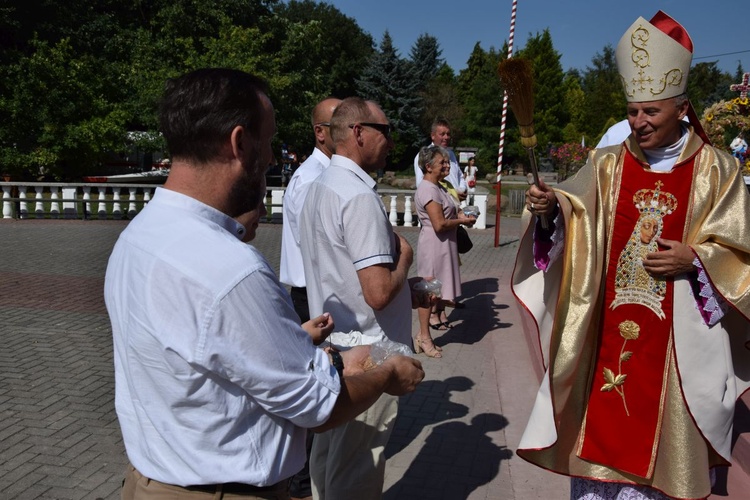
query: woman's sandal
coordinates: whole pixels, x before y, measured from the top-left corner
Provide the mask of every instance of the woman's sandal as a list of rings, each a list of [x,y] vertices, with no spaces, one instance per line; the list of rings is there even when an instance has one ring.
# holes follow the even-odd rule
[[[414,346],[416,354],[422,353],[431,358],[442,358],[441,350],[432,341],[430,346],[425,346],[425,340],[418,338],[414,338]]]
[[[434,323],[430,321],[429,326],[435,330],[440,331],[445,331],[451,328],[451,324],[447,322],[440,322],[440,315],[432,312],[430,318],[434,317],[439,320],[438,322]]]

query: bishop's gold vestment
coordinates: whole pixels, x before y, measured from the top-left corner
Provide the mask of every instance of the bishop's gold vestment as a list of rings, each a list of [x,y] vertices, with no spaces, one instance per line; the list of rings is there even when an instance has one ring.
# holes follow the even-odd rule
[[[555,188],[565,233],[563,254],[542,272],[533,263],[533,220],[527,219],[511,284],[520,304],[531,314],[539,330],[539,352],[547,369],[518,452],[519,456],[542,467],[567,475],[648,485],[676,498],[703,498],[710,493],[708,467],[730,461],[731,431],[736,398],[750,385],[750,352],[747,348],[750,311],[750,198],[735,159],[705,144],[691,131],[686,145],[671,172],[651,173],[642,152],[631,138],[621,145],[595,150],[578,174]],[[689,175],[690,191],[679,194],[681,234],[677,238],[692,247],[718,298],[725,300],[729,310],[716,325],[707,326],[697,306],[695,277],[678,276],[672,280],[669,296],[673,308],[665,313],[667,345],[660,379],[653,382],[661,388],[656,436],[644,436],[655,449],[644,470],[628,471],[614,465],[581,458],[585,433],[586,413],[592,391],[610,392],[612,408],[622,412],[627,399],[635,400],[637,393],[628,392],[622,399],[616,389],[628,387],[627,379],[619,378],[637,354],[638,343],[633,334],[620,332],[621,368],[610,362],[611,374],[595,373],[601,343],[605,301],[610,308],[616,300],[604,299],[609,269],[623,276],[608,276],[620,301],[641,301],[658,315],[663,285],[650,280],[637,270],[627,271],[637,254],[657,236],[658,217],[649,221],[643,204],[658,198],[665,207],[671,203],[652,180],[661,176]],[[627,155],[626,148],[649,176],[645,176],[642,196],[629,191],[631,210],[640,210],[630,243],[620,248],[612,247]],[[632,414],[611,428],[613,435],[639,414]],[[608,422],[598,422],[599,436],[605,436]],[[602,439],[602,457],[607,450],[606,437]],[[623,448],[621,443],[609,453],[618,454]],[[627,285],[625,276],[632,276],[635,284]],[[626,332],[632,325],[621,319]]]

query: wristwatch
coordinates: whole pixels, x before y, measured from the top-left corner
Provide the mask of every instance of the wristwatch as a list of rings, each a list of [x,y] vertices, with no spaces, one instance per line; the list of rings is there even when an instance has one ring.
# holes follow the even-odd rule
[[[332,350],[328,352],[331,355],[332,363],[338,374],[341,379],[343,376],[344,366],[343,359],[339,351]]]

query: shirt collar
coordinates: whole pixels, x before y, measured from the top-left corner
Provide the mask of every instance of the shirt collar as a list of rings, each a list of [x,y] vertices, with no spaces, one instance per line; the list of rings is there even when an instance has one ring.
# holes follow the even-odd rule
[[[155,202],[173,207],[180,210],[184,210],[218,225],[239,239],[245,235],[246,228],[234,219],[226,214],[187,195],[162,187],[157,187],[151,202]]]
[[[311,155],[311,157],[315,158],[318,162],[327,167],[330,164],[331,160],[323,151],[316,147],[313,151]]]
[[[343,156],[334,154],[331,160],[331,164],[350,171],[358,177],[371,189],[375,190],[376,186],[376,181],[355,162],[348,158]]]

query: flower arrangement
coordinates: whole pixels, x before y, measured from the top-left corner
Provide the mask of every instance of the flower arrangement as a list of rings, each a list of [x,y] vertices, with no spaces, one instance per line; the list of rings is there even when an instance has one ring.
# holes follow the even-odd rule
[[[591,148],[585,147],[578,143],[565,143],[555,148],[551,149],[550,155],[558,167],[561,181],[572,175],[585,164],[588,154]]]
[[[732,152],[729,146],[731,140],[741,132],[750,132],[750,99],[746,96],[742,96],[726,101],[722,100],[712,105],[704,111],[702,125],[713,145],[730,153]],[[745,175],[750,175],[750,156],[745,156],[743,167]]]

